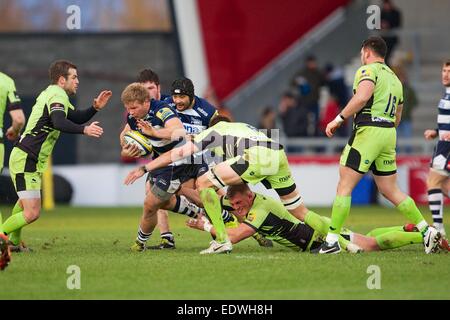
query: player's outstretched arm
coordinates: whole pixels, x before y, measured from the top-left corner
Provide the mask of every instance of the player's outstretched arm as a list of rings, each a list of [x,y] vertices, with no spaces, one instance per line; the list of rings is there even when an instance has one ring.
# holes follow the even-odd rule
[[[108,90],[103,90],[105,91],[101,91],[99,95],[93,101],[93,107],[98,111],[104,108],[108,102],[112,95],[112,91]]]
[[[131,184],[144,175],[145,173],[150,172],[156,169],[165,167],[174,162],[182,159],[189,156],[198,151],[198,148],[191,141],[187,141],[183,146],[175,148],[163,154],[157,158],[148,163],[144,166],[139,167],[131,171],[127,176],[124,181],[125,185]]]
[[[99,123],[98,121],[94,121],[89,125],[84,127],[84,129],[83,134],[88,136],[95,137],[100,137],[103,133],[103,129],[98,125]]]
[[[247,225],[242,223],[236,228],[232,228],[226,229],[229,238],[232,243],[233,244],[237,243],[251,236],[257,232],[254,229]],[[189,219],[186,223],[186,225],[192,228],[209,232],[212,236],[216,236],[216,232],[214,228],[210,222],[204,219]]]
[[[94,101],[91,107],[83,110],[68,110],[67,119],[77,124],[81,124],[85,123],[91,119],[94,115],[106,105],[112,95],[111,91],[102,91],[99,95]]]

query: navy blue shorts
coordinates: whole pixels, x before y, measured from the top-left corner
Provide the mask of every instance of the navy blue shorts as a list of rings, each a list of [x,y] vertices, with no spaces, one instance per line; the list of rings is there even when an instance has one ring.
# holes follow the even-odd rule
[[[184,164],[176,166],[170,166],[158,169],[153,171],[147,176],[147,180],[150,181],[150,185],[156,185],[160,189],[168,193],[175,194],[180,188],[183,183],[191,179],[195,179],[208,171],[208,165],[204,163],[202,164]]]
[[[449,162],[450,152],[450,142],[446,141],[438,141],[437,145],[435,146],[432,158],[430,163],[430,167],[439,172],[440,172],[445,175],[449,175],[450,173],[450,166]]]

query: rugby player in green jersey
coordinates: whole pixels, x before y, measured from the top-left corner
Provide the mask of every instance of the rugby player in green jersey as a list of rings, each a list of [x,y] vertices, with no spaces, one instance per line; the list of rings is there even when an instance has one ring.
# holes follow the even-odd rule
[[[196,182],[203,205],[217,232],[216,240],[211,243],[209,248],[203,250],[200,254],[226,253],[232,251],[232,245],[225,230],[225,226],[221,218],[222,210],[219,197],[216,191],[226,186],[240,184],[247,182],[253,184],[261,182],[266,188],[275,190],[280,197],[282,203],[291,214],[301,221],[321,220],[319,216],[305,206],[291,174],[286,155],[281,145],[269,138],[263,133],[246,123],[230,123],[228,118],[219,115],[213,119],[211,126],[194,137],[192,141],[188,141],[182,146],[175,148],[142,167],[137,168],[129,173],[125,180],[125,184],[133,183],[147,172],[152,171],[183,159],[189,162],[191,155],[206,154],[210,151],[217,157],[215,166],[209,169],[207,173],[199,177]]]
[[[21,105],[21,101],[16,91],[14,80],[0,71],[0,175],[2,171],[4,163],[4,155],[5,151],[4,146],[4,136],[3,134],[4,116],[7,110],[12,120],[12,123],[5,133],[6,138],[11,141],[15,141],[18,137],[25,123],[25,117]],[[9,260],[8,241],[7,237],[0,233],[0,255],[4,257],[0,259],[0,271],[6,267]],[[0,229],[2,222],[2,216],[0,211]]]
[[[415,224],[422,234],[426,253],[431,253],[437,251],[441,235],[435,228],[428,225],[412,198],[400,190],[397,184],[396,163],[396,128],[400,122],[403,105],[403,91],[401,82],[394,73],[383,61],[386,54],[386,44],[382,38],[373,36],[364,41],[360,52],[362,65],[356,72],[353,88],[354,95],[339,115],[326,126],[326,135],[331,138],[336,130],[343,122],[347,118],[354,116],[354,131],[342,154],[340,161],[339,178],[336,197],[333,204],[331,222],[326,241],[313,252],[322,254],[339,253],[341,249],[337,240],[351,207],[351,193],[361,178],[371,169],[378,189],[408,220]]]
[[[90,120],[99,110],[104,108],[112,95],[111,91],[104,90],[93,100],[93,104],[90,108],[83,110],[76,110],[69,100],[69,96],[76,94],[79,82],[76,66],[68,61],[59,60],[52,63],[49,69],[51,83],[38,97],[29,118],[24,132],[12,151],[9,162],[10,174],[19,198],[13,209],[12,214],[3,224],[0,231],[9,236],[10,242],[16,246],[20,244],[21,234],[21,228],[39,219],[41,206],[41,180],[54,146],[61,132],[76,134],[82,134],[97,138],[102,135],[103,130],[96,121],[88,125],[81,125]]]
[[[222,206],[234,214],[241,223],[235,228],[226,229],[230,241],[235,244],[257,233],[261,234],[282,245],[297,251],[309,251],[319,247],[323,242],[329,227],[330,219],[326,217],[308,224],[302,222],[291,215],[280,202],[268,196],[252,192],[246,184],[228,186],[227,195],[221,199]],[[346,240],[340,240],[349,246],[354,244],[366,251],[374,251],[392,249],[411,244],[423,244],[421,232],[407,232],[402,225],[394,227],[380,228],[373,230],[366,235],[355,233],[347,229],[341,229],[341,236]],[[205,217],[200,219],[189,219],[186,224],[192,228],[209,232],[215,238],[216,231],[210,222]]]

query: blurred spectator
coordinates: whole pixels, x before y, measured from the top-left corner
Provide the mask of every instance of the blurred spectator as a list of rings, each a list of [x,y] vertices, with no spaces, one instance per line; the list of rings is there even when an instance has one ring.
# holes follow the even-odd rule
[[[272,130],[276,129],[276,113],[272,107],[271,106],[267,106],[262,111],[258,126],[259,129],[264,129],[268,137],[272,137]]]
[[[345,82],[343,69],[339,67],[335,67],[332,63],[327,63],[324,70],[324,76],[325,84],[329,91],[330,97],[323,108],[319,124],[320,134],[323,134],[327,123],[333,120],[346,105],[349,100],[349,88]],[[343,125],[336,131],[336,135],[344,137],[347,136],[347,125]],[[325,127],[323,127],[325,120]]]
[[[315,128],[319,118],[319,95],[320,87],[324,84],[323,76],[318,67],[316,57],[311,55],[305,59],[305,67],[296,74],[291,84],[298,90],[299,96],[299,102],[301,106],[304,106],[309,114],[309,121],[313,123],[313,127]],[[316,135],[315,129],[312,135]]]
[[[341,110],[337,97],[331,94],[328,100],[323,108],[320,116],[319,127],[320,132],[322,136],[325,131],[327,124],[335,119],[335,117],[339,114]],[[345,128],[345,126],[342,126],[338,129]],[[337,130],[336,133],[340,136],[341,136]]]
[[[398,137],[409,138],[413,136],[412,119],[412,114],[413,110],[417,107],[418,103],[417,96],[414,89],[410,84],[407,77],[406,71],[401,67],[397,67],[393,69],[403,85],[403,96],[404,100],[401,121],[397,129]]]
[[[234,118],[231,112],[218,98],[213,87],[211,85],[209,86],[208,86],[203,95],[203,98],[209,102],[211,104],[218,110],[219,114],[227,117],[232,121],[234,121]]]
[[[344,72],[342,68],[333,66],[333,64],[329,63],[325,66],[324,75],[325,84],[329,90],[330,95],[334,96],[338,103],[340,109],[344,108],[349,100],[349,87],[346,85],[344,77]]]
[[[282,121],[284,133],[285,133],[287,137],[302,137],[307,136],[307,130],[308,124],[307,113],[305,109],[299,106],[297,100],[293,94],[287,92],[282,95],[278,106],[280,117]]]
[[[401,13],[394,5],[391,0],[383,0],[383,4],[381,12],[381,29],[383,33],[383,39],[385,40],[387,47],[387,51],[385,59],[386,64],[390,65],[390,59],[393,52],[395,48],[398,43],[398,37],[395,33],[396,29],[401,27]]]

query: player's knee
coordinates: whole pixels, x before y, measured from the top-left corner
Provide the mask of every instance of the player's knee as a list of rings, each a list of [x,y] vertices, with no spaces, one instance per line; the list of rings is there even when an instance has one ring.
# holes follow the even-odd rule
[[[197,179],[195,184],[198,191],[201,191],[212,186],[212,184],[209,178],[208,179],[208,174],[205,174],[203,175]]]
[[[32,208],[28,210],[26,210],[24,211],[24,215],[25,221],[29,224],[37,220],[40,216],[40,208]]]
[[[303,200],[301,196],[298,194],[294,194],[292,195],[284,196],[281,200],[285,208],[289,211],[298,211],[296,212],[304,211],[302,207],[306,209],[303,204]]]
[[[163,189],[159,186],[155,184],[151,187],[150,192],[154,197],[148,197],[152,203],[159,203],[157,204],[163,203],[169,201],[173,194]]]
[[[427,178],[427,185],[428,189],[430,189],[441,188],[443,184],[442,182],[447,178],[443,176],[442,177],[439,175],[430,171],[430,173]]]

